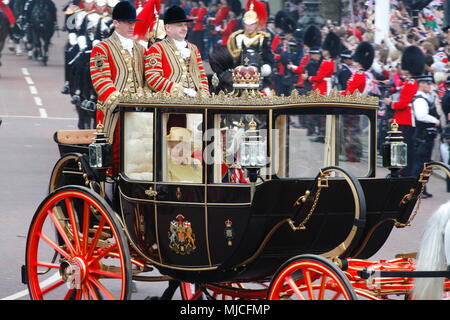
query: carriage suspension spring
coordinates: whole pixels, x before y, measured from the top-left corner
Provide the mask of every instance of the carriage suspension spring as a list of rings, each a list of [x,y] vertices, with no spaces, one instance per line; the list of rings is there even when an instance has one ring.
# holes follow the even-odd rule
[[[293,219],[288,220],[289,224],[293,230],[293,231],[304,230],[306,229],[306,224],[310,219],[316,208],[321,192],[322,188],[328,188],[328,181],[327,177],[331,174],[320,171],[320,175],[318,178],[317,185],[318,189],[314,197],[314,200],[311,208],[309,212],[303,221],[296,227]],[[299,198],[294,204],[294,207],[305,203],[310,195],[310,191],[308,189],[304,195]]]

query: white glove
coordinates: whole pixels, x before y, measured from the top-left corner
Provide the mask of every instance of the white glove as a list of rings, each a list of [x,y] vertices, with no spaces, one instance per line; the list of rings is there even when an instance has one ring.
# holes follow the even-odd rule
[[[270,65],[269,64],[265,64],[261,66],[261,75],[262,77],[266,77],[270,75],[272,73],[272,69]]]
[[[194,89],[188,88],[183,88],[183,90],[184,94],[188,96],[193,98],[196,97],[197,93]]]
[[[86,36],[79,36],[77,39],[78,45],[80,49],[80,51],[82,51],[86,49],[87,47],[87,43]]]
[[[77,40],[77,34],[75,33],[69,33],[68,38],[70,45],[74,46],[75,45],[78,43]]]

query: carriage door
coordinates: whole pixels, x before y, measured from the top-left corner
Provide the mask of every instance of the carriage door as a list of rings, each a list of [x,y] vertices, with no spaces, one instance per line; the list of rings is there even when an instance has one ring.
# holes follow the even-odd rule
[[[158,244],[163,264],[180,266],[205,267],[210,265],[206,231],[204,168],[202,155],[203,145],[203,113],[194,110],[190,112],[182,112],[165,108],[160,110],[157,115],[157,129],[158,139],[156,157],[156,190],[157,194],[155,203],[156,209],[156,225],[158,237]]]

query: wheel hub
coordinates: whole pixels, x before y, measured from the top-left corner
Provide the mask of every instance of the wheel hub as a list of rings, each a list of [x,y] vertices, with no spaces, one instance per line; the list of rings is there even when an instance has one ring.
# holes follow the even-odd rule
[[[67,284],[68,288],[73,289],[81,289],[81,284],[84,280],[86,272],[86,266],[83,260],[79,257],[75,257],[71,260],[63,260],[60,264],[59,272],[62,279]]]

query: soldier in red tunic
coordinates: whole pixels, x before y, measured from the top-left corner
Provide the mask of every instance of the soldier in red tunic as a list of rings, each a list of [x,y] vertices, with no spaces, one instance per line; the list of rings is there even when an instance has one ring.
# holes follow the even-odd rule
[[[361,94],[365,92],[366,84],[366,71],[370,69],[373,63],[374,58],[375,54],[373,46],[368,42],[361,42],[357,47],[353,56],[353,60],[355,65],[357,69],[347,83],[347,89],[340,94],[344,95],[351,94],[358,90]]]
[[[6,16],[9,21],[10,25],[13,25],[16,21],[11,9],[10,8],[8,4],[9,1],[6,1],[0,0],[0,11],[2,11],[4,12]]]
[[[339,55],[341,49],[341,45],[340,38],[333,32],[329,32],[323,44],[322,49],[323,60],[322,61],[318,71],[317,70],[317,75],[313,76],[307,75],[309,74],[304,74],[303,78],[311,82],[313,87],[312,91],[319,90],[320,94],[324,95],[330,92],[332,88],[332,77],[335,72],[335,63],[334,59]]]
[[[399,95],[398,101],[393,101],[391,107],[394,111],[393,118],[399,126],[399,130],[402,131],[403,135],[408,146],[407,163],[407,167],[401,170],[400,174],[403,176],[412,176],[412,167],[414,154],[413,145],[413,137],[414,133],[413,120],[412,103],[418,89],[418,84],[415,78],[423,74],[425,63],[425,57],[421,49],[416,46],[409,46],[404,50],[401,60],[401,68],[411,77],[406,81],[405,81]],[[386,97],[385,101],[386,105],[390,105],[392,100]]]

